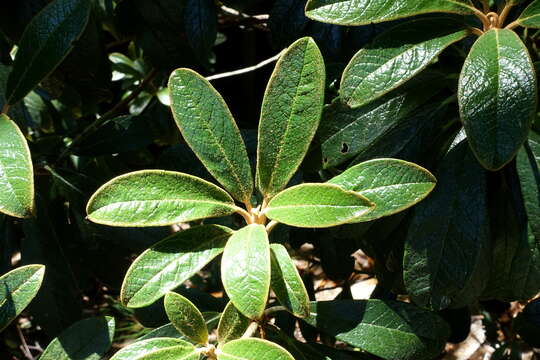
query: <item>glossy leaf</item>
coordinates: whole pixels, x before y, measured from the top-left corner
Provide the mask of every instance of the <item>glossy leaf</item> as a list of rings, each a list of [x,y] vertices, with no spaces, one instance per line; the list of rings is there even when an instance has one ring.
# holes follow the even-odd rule
[[[257,319],[262,316],[267,302],[270,283],[270,251],[267,233],[264,226],[256,224],[251,224],[235,232],[230,238],[226,244],[222,259],[221,270],[223,285],[227,294],[234,305],[242,314],[251,319]]]
[[[335,300],[326,302],[322,301],[312,303],[311,315],[305,321],[327,334],[335,337],[336,339],[388,360],[422,360],[433,359],[442,352],[449,334],[448,325],[433,312],[427,311],[408,303],[393,301],[371,300]]]
[[[162,226],[211,217],[217,217],[232,214],[235,210],[234,201],[228,194],[218,187],[199,178],[186,174],[171,171],[153,170],[144,170],[130,173],[114,178],[99,188],[90,199],[87,205],[88,220],[98,223],[113,226]]]
[[[71,360],[75,359],[86,360],[100,360],[109,349],[111,347],[115,329],[115,321],[113,317],[96,317],[82,320],[74,324],[64,331],[50,343],[40,357],[39,360]]]
[[[375,208],[369,213],[362,217],[362,221],[373,220],[384,216],[388,216],[404,210],[416,204],[428,196],[435,186],[437,180],[429,171],[415,164],[397,159],[376,159],[353,166],[327,182],[336,185],[346,190],[359,193],[375,204]]]
[[[367,198],[357,193],[351,191],[347,191],[336,185],[328,184],[307,184],[307,183],[288,188],[274,197],[269,203],[265,211],[266,216],[271,219],[289,225],[299,227],[318,228],[329,227],[352,222],[369,213],[375,207]]]
[[[240,338],[245,332],[248,328],[250,323],[250,319],[246,317],[236,308],[232,302],[229,302],[225,308],[221,316],[218,327],[218,343],[223,344],[236,339]]]
[[[485,171],[477,162],[470,150],[467,142],[463,141],[449,152],[442,161],[436,173],[439,182],[434,192],[415,208],[405,243],[405,253],[403,263],[404,270],[403,274],[406,288],[413,301],[420,306],[430,306],[437,311],[448,307],[462,307],[474,301],[482,293],[489,274],[489,266],[486,262],[487,249],[489,245],[489,220],[487,211],[486,194],[487,188]]]
[[[271,197],[284,188],[297,170],[305,155],[318,127],[323,105],[325,81],[325,70],[323,58],[315,42],[310,38],[302,38],[293,43],[280,58],[267,86],[262,106],[258,134],[257,165],[257,182],[259,190],[267,197]]]
[[[187,280],[217,256],[222,253],[228,238],[232,235],[232,231],[225,227],[217,225],[201,225],[179,232],[159,242],[140,255],[132,264],[125,277],[121,292],[121,302],[127,306],[136,308],[150,305],[169,291],[173,290]]]
[[[537,89],[535,71],[527,49],[515,32],[505,29],[495,29],[487,32],[475,42],[465,62],[460,77],[458,95],[461,116],[471,148],[482,165],[489,170],[498,170],[512,160],[514,156],[526,139],[537,104]]]
[[[279,301],[281,305],[285,306],[289,312],[298,317],[303,318],[309,316],[309,297],[307,291],[295,265],[285,247],[280,244],[271,244],[271,287]]]
[[[26,139],[16,124],[6,114],[0,114],[0,212],[4,213],[11,216],[22,218],[26,218],[31,216],[34,210],[34,187],[33,170],[31,156]]]
[[[171,359],[186,360],[195,360],[199,359],[199,355],[193,345],[183,340],[163,337],[164,338],[154,338],[136,342],[123,348],[114,355],[110,360],[167,360]]]
[[[227,343],[220,348],[217,356],[218,360],[254,360],[258,359],[273,360],[294,360],[294,358],[282,347],[276,344],[266,340],[255,338],[251,338],[247,339],[240,339],[231,341]]]
[[[464,26],[456,21],[443,18],[429,18],[413,20],[399,25],[385,32],[379,36],[369,45],[358,52],[349,63],[343,73],[340,88],[340,94],[343,101],[353,108],[369,103],[401,85],[416,75],[431,63],[445,48],[467,36],[468,33]]]
[[[45,271],[44,265],[27,265],[15,269],[5,274],[0,277],[0,332],[24,310],[36,295],[42,283]]]
[[[341,25],[364,25],[423,14],[441,12],[445,13],[468,14],[472,12],[472,5],[469,0],[403,0],[399,1],[371,0],[308,0],[306,7],[306,15],[314,20]]]
[[[540,136],[531,130],[528,140],[523,148],[518,152],[516,165],[519,178],[520,186],[529,224],[532,232],[540,245],[540,155]]]
[[[524,10],[516,21],[519,25],[530,28],[540,28],[540,0],[535,0]]]
[[[27,26],[20,40],[16,58],[13,65],[13,69],[9,76],[6,91],[7,104],[14,104],[20,100],[54,70],[70,52],[77,38],[81,35],[87,24],[93,1],[85,0],[55,0],[37,14]]]
[[[206,79],[189,69],[178,69],[172,73],[169,82],[172,112],[176,122],[185,140],[212,175],[239,201],[249,201],[253,188],[253,180],[246,149],[237,126],[224,100]]]
[[[195,343],[206,344],[208,340],[208,331],[203,317],[201,313],[194,304],[182,295],[172,292],[168,292],[165,296],[164,304],[167,315],[173,325],[183,334]]]

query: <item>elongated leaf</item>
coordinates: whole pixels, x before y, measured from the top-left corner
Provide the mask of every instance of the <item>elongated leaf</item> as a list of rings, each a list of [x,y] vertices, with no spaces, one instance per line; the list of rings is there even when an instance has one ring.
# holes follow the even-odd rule
[[[531,130],[528,140],[523,148],[518,153],[516,162],[520,185],[529,225],[534,235],[540,244],[540,159],[540,136]]]
[[[376,159],[356,165],[328,181],[328,183],[337,185],[346,190],[358,192],[376,205],[370,213],[362,217],[362,221],[373,220],[385,216],[391,215],[406,209],[416,204],[426,197],[435,188],[436,178],[427,170],[412,163],[396,159]]]
[[[185,5],[184,14],[184,19],[186,30],[187,41],[195,53],[200,62],[207,64],[211,54],[211,50],[216,39],[217,33],[217,14],[215,1],[209,0],[188,0]]]
[[[203,316],[193,303],[183,296],[173,292],[168,292],[165,296],[164,304],[167,315],[175,327],[195,343],[206,344],[208,340],[208,331]]]
[[[130,173],[117,177],[105,184],[96,191],[87,204],[88,217],[92,222],[113,226],[164,226],[198,219],[228,215],[235,211],[234,201],[228,194],[218,187],[199,178],[186,174],[171,171],[153,170],[144,170]]]
[[[284,246],[280,244],[271,244],[271,287],[281,304],[287,308],[293,315],[302,318],[309,316],[309,297],[307,291],[295,265]]]
[[[266,197],[271,197],[284,188],[297,170],[305,155],[318,127],[323,107],[325,80],[325,70],[323,58],[315,42],[310,38],[302,38],[293,43],[281,57],[278,62],[267,86],[262,106],[258,134],[257,165],[257,186]]]
[[[240,339],[229,342],[222,346],[218,355],[218,360],[253,360],[257,359],[274,360],[294,360],[294,358],[282,347],[276,344],[266,340],[255,338],[250,338],[248,339]]]
[[[246,149],[237,126],[228,108],[223,99],[207,80],[190,69],[178,69],[172,73],[169,82],[169,86],[171,101],[171,108],[176,122],[185,140],[212,175],[239,201],[249,201],[253,188],[253,180]]]
[[[231,301],[242,314],[251,319],[257,319],[262,316],[266,305],[270,284],[270,251],[267,233],[263,225],[251,224],[235,232],[230,238],[225,246],[221,266],[222,279],[225,290]]]
[[[25,30],[22,36],[15,61],[7,82],[6,95],[8,105],[13,104],[20,100],[59,65],[72,49],[74,42],[82,33],[87,24],[92,4],[91,0],[55,0],[34,17]]]
[[[126,347],[117,352],[110,360],[167,360],[171,359],[192,360],[197,360],[198,358],[195,347],[191,344],[183,340],[170,338],[154,338],[137,342]]]
[[[514,156],[526,139],[537,104],[537,89],[535,71],[527,49],[518,36],[513,31],[505,29],[495,29],[487,32],[475,42],[465,62],[460,77],[458,95],[461,116],[470,145],[480,163],[489,170],[498,170],[512,160]]]
[[[275,196],[269,203],[265,211],[268,218],[288,225],[300,227],[317,228],[330,227],[354,221],[365,215],[374,208],[374,204],[362,195],[351,191],[347,191],[336,185],[330,184],[301,184],[287,189]]]
[[[519,25],[530,28],[540,28],[540,0],[534,0],[522,13],[518,19],[516,20]]]
[[[37,294],[43,280],[45,269],[44,265],[27,265],[13,270],[0,277],[0,332],[14,319],[21,313]]]
[[[411,304],[396,301],[366,300],[354,301],[350,300],[336,300],[325,302],[321,301],[312,303],[311,315],[305,321],[339,340],[378,356],[384,359],[395,360],[423,360],[432,359],[442,352],[449,333],[448,327],[444,321],[434,313],[422,309]]]
[[[82,320],[72,325],[51,342],[40,357],[40,360],[71,360],[75,359],[86,360],[100,360],[104,354],[108,351],[112,344],[115,328],[115,321],[113,317],[96,317]]]
[[[386,21],[428,13],[441,12],[445,13],[468,14],[472,12],[472,6],[469,0],[403,0],[397,1],[373,0],[309,0],[306,6],[306,15],[312,19],[319,21],[341,25],[362,25]]]
[[[485,171],[477,162],[469,149],[467,142],[463,141],[447,154],[436,173],[439,183],[434,192],[414,209],[414,214],[407,235],[403,264],[405,286],[413,301],[420,306],[430,306],[437,310],[441,310],[450,306],[457,307],[465,306],[475,300],[483,292],[489,271],[489,265],[485,263],[489,241],[489,229],[486,199],[486,178]]]
[[[416,75],[431,63],[445,48],[467,36],[468,32],[464,29],[464,25],[452,20],[441,18],[429,18],[413,20],[399,25],[387,31],[375,39],[372,44],[360,50],[352,59],[343,73],[340,88],[341,98],[350,106],[354,108],[368,103],[388,93]]]
[[[245,332],[248,328],[250,323],[250,319],[246,317],[236,308],[232,302],[229,302],[225,308],[221,316],[218,327],[218,343],[223,344],[236,339],[240,338]]]
[[[179,232],[159,242],[143,253],[136,259],[129,269],[125,277],[121,292],[121,302],[127,306],[137,308],[150,305],[169,291],[177,287],[187,280],[222,252],[228,239],[232,233],[230,229],[216,225],[202,225]]]
[[[32,215],[34,207],[34,185],[32,161],[28,145],[24,136],[16,124],[10,118],[3,114],[0,117],[0,212],[16,217],[25,218]]]

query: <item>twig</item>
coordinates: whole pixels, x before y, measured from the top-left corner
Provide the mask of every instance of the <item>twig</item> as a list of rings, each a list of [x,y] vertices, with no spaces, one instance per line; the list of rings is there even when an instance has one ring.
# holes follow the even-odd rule
[[[1,113],[4,114],[8,115],[6,114],[9,112],[9,108],[10,108],[9,104],[7,102],[3,105]]]
[[[517,19],[516,21],[514,21],[508,24],[505,28],[505,29],[509,29],[510,30],[515,28],[516,27],[520,25]]]
[[[514,4],[510,2],[506,2],[504,7],[499,16],[498,21],[498,27],[502,27],[504,24],[504,23],[512,8],[515,4]]]
[[[281,311],[287,311],[287,308],[283,306],[274,306],[265,310],[264,315],[265,317],[270,315],[276,312]]]
[[[243,74],[254,71],[267,65],[278,60],[281,55],[283,51],[274,56],[259,63],[255,65],[240,69],[224,73],[218,74],[213,75],[206,77],[206,80],[210,81]]]
[[[266,14],[256,15],[251,15],[243,13],[235,9],[225,6],[221,6],[221,10],[226,13],[244,18],[251,18],[259,20],[268,20],[270,15]]]
[[[242,338],[248,338],[253,336],[256,332],[259,326],[260,325],[256,322],[252,322],[249,326],[245,332],[242,336]]]
[[[30,360],[35,360],[31,352],[19,326],[20,325],[16,325],[17,332],[22,344],[21,346],[20,344],[20,348],[26,358]]]
[[[486,0],[480,0],[481,3],[483,7],[483,11],[486,13],[488,13],[490,10],[489,2]]]
[[[274,228],[276,226],[279,224],[277,221],[273,220],[271,221],[266,225],[266,229],[267,233],[270,233]]]
[[[468,29],[470,30],[472,34],[474,34],[478,36],[482,36],[484,33],[485,32],[480,29],[475,27],[472,27]]]

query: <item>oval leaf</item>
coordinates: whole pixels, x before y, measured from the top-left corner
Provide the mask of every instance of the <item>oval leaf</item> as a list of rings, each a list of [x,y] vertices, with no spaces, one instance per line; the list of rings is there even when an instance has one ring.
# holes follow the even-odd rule
[[[266,340],[255,338],[250,338],[248,339],[240,339],[229,342],[222,346],[218,351],[218,360],[256,360],[260,359],[269,360],[294,360],[294,358],[282,347],[276,344]]]
[[[115,328],[115,321],[113,317],[96,317],[82,320],[77,322],[64,331],[49,344],[39,359],[42,360],[70,360],[74,359],[87,360],[100,360],[104,354],[108,351],[112,344]]]
[[[472,13],[472,6],[469,0],[402,0],[398,1],[370,0],[308,0],[306,7],[306,15],[311,19],[323,22],[341,25],[366,25],[372,23],[387,21],[428,13],[442,12],[446,13],[467,14]]]
[[[26,218],[32,215],[34,207],[34,187],[33,170],[31,156],[26,139],[16,124],[7,116],[3,114],[0,117],[0,212],[4,213],[11,216],[22,218]]]
[[[368,103],[384,95],[407,81],[416,75],[431,63],[445,48],[467,36],[468,32],[463,25],[456,21],[443,18],[429,18],[410,21],[399,25],[387,31],[375,39],[372,44],[360,50],[349,63],[343,73],[340,88],[341,97],[348,105],[354,108]]]
[[[240,338],[245,332],[248,328],[250,323],[250,319],[246,317],[240,312],[236,308],[232,302],[229,302],[225,308],[221,316],[218,327],[218,343],[224,344],[232,340]]]
[[[250,319],[258,319],[263,315],[267,300],[270,284],[270,252],[267,232],[264,226],[256,224],[251,224],[235,232],[227,242],[223,255],[221,266],[222,279],[225,290],[231,301],[240,312]]]
[[[489,170],[498,170],[511,161],[518,150],[526,139],[537,104],[537,92],[535,71],[527,49],[518,36],[513,31],[505,29],[494,29],[485,33],[475,42],[465,62],[460,77],[458,95],[461,116],[470,145],[480,163]]]
[[[198,358],[195,347],[191,344],[183,340],[170,338],[155,338],[146,340],[139,341],[124,348],[117,352],[110,360],[166,360],[173,359],[192,360],[197,360]]]
[[[141,254],[132,264],[126,274],[121,291],[121,300],[126,306],[136,308],[143,307],[151,304],[171,290],[177,287],[196,273],[218,255],[222,253],[228,238],[232,235],[232,230],[218,225],[202,225],[179,232],[159,242]]]
[[[208,332],[205,321],[201,313],[193,303],[183,296],[174,292],[170,292],[165,295],[164,305],[167,315],[171,322],[175,327],[175,328],[195,343],[206,344],[208,340]]]
[[[30,303],[37,293],[42,283],[45,271],[45,266],[41,265],[27,265],[15,269],[7,273],[0,277],[0,331],[7,327],[11,321],[17,317],[26,307]]]
[[[535,0],[524,10],[520,16],[516,21],[519,25],[530,28],[540,28],[540,0]]]
[[[87,205],[88,218],[93,222],[113,226],[162,226],[211,217],[217,217],[232,214],[235,210],[234,201],[228,194],[218,187],[202,179],[186,174],[171,171],[153,170],[144,170],[130,173],[117,177],[108,182],[98,189],[90,199]]]
[[[298,227],[319,228],[335,226],[357,220],[362,216],[366,215],[374,206],[369,200],[360,194],[344,190],[337,185],[329,184],[301,184],[287,189],[274,197],[269,203],[265,211],[266,216],[271,219],[289,225]]]
[[[303,318],[309,316],[309,297],[307,291],[295,265],[285,247],[280,244],[271,244],[271,287],[280,303],[287,308],[289,312],[298,317]]]
[[[169,85],[172,111],[177,125],[187,143],[212,175],[239,201],[246,202],[250,200],[253,189],[253,182],[251,169],[246,149],[238,128],[224,100],[208,81],[194,71],[187,69],[178,69],[171,74]]]
[[[7,104],[14,104],[23,98],[58,66],[73,48],[75,40],[80,36],[87,24],[93,1],[85,0],[55,0],[37,14],[27,26],[21,38],[12,71],[9,76],[6,89]]]
[[[345,190],[357,192],[364,196],[375,204],[375,209],[361,218],[363,222],[394,214],[404,210],[416,204],[426,197],[435,187],[436,179],[429,171],[415,164],[397,159],[376,159],[359,164],[348,169],[327,182],[339,186]]]
[[[267,86],[263,101],[258,132],[257,167],[257,186],[266,197],[271,197],[284,188],[297,170],[305,155],[318,127],[323,107],[325,80],[325,70],[323,58],[315,42],[310,38],[302,38],[293,43],[280,58]]]
[[[311,315],[305,321],[327,334],[335,337],[339,340],[385,359],[394,360],[420,360],[433,359],[442,352],[449,334],[448,326],[437,314],[422,309],[411,304],[396,301],[370,300],[337,300],[332,301],[321,301],[312,303]]]

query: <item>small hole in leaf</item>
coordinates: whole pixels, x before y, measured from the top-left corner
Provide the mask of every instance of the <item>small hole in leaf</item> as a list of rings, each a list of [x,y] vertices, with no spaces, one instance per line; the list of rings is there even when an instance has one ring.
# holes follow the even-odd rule
[[[349,151],[349,148],[347,144],[345,143],[343,143],[341,149],[341,153],[345,154],[346,153]]]

